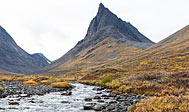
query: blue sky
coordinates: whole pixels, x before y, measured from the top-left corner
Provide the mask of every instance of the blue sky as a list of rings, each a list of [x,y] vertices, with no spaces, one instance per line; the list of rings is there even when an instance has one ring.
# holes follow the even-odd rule
[[[79,40],[83,39],[87,31],[90,22],[97,12],[100,1],[114,13],[125,21],[129,22],[135,26],[138,30],[150,39],[155,42],[157,42],[163,39],[187,25],[189,24],[189,17],[188,13],[189,9],[189,0],[0,0],[0,25],[6,29],[14,39],[20,47],[30,53],[42,52],[46,56],[51,60],[54,60],[60,57],[74,46]]]

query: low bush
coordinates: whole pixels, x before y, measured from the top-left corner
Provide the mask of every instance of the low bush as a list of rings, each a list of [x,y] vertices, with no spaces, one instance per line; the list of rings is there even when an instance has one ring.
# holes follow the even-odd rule
[[[102,78],[100,82],[101,85],[104,85],[109,82],[112,82],[112,78],[110,77],[104,77],[106,78]]]
[[[54,88],[70,88],[72,86],[67,82],[54,82],[56,83],[52,83],[51,86]]]
[[[25,85],[38,86],[40,84],[32,80],[27,80],[29,81],[25,81],[24,80],[23,85]]]

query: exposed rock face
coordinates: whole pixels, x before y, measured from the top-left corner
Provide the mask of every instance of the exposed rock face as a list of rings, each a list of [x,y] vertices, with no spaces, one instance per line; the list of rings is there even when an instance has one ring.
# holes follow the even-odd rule
[[[86,36],[84,40],[88,40],[93,39],[93,40],[97,38],[103,38],[109,36],[113,36],[115,38],[126,38],[124,39],[134,41],[148,43],[153,43],[153,42],[140,33],[137,29],[128,22],[128,23],[124,21],[119,18],[109,10],[110,9],[105,8],[103,4],[100,4],[98,12],[96,16],[91,22]]]
[[[48,64],[49,63],[44,60],[38,58],[34,58],[36,57],[29,54],[21,48],[20,48],[9,34],[0,26],[0,69],[3,73],[5,71],[17,73],[22,73],[27,74],[33,72],[38,69],[44,67],[48,65]]]
[[[108,37],[112,37],[112,40],[116,40],[120,43],[118,44],[124,44],[128,46],[138,47],[139,48],[144,49],[152,45],[154,43],[142,34],[133,26],[131,24],[124,21],[123,21],[110,11],[109,9],[105,8],[103,4],[100,4],[99,9],[97,14],[91,22],[86,35],[84,39],[78,42],[77,45],[64,55],[60,58],[52,63],[48,68],[43,70],[46,71],[48,71],[53,69],[61,65],[63,65],[67,63],[68,61],[72,59],[78,54],[82,51],[92,46],[93,46],[102,41]]]

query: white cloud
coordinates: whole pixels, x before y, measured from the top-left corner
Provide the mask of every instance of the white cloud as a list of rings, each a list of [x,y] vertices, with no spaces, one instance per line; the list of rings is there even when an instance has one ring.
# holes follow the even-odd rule
[[[189,0],[124,0],[110,0],[112,1],[104,0],[0,0],[0,25],[6,29],[20,46],[28,52],[30,53],[41,52],[50,59],[54,60],[60,57],[75,45],[79,40],[83,39],[87,31],[88,26],[91,20],[96,14],[98,8],[98,4],[101,2],[117,15],[124,20],[131,23],[135,26],[145,35],[153,41],[157,42],[185,26],[188,25],[189,16],[188,14],[189,6],[188,8]]]

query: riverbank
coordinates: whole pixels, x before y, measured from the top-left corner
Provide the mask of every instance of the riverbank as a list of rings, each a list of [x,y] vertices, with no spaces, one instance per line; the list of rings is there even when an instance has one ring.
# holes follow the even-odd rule
[[[42,112],[46,111],[50,112],[59,111],[74,112],[72,111],[78,112],[82,112],[105,111],[103,112],[110,111],[116,111],[114,112],[121,111],[128,111],[130,107],[146,97],[134,94],[117,95],[108,91],[110,90],[102,87],[101,87],[86,85],[78,83],[72,82],[70,83],[73,87],[72,89],[68,89],[52,88],[51,87],[47,85],[33,86],[24,85],[23,86],[21,82],[1,82],[0,85],[5,87],[4,91],[9,92],[10,92],[8,96],[0,99],[0,111],[24,111],[31,111],[36,112],[34,111]],[[17,92],[15,91],[19,91],[22,90],[26,93]],[[24,90],[20,88],[28,88]],[[45,94],[37,94],[41,92]],[[70,94],[66,94],[69,92],[70,90]],[[10,85],[9,87],[7,86]],[[49,92],[44,92],[47,91]]]
[[[11,95],[18,95],[22,97],[28,97],[34,95],[43,95],[47,94],[51,92],[67,91],[69,90],[70,92],[71,88],[54,88],[50,85],[41,85],[35,86],[27,85],[23,85],[21,81],[2,81],[4,82],[0,82],[0,86],[4,89],[1,91],[0,98],[4,98]]]

